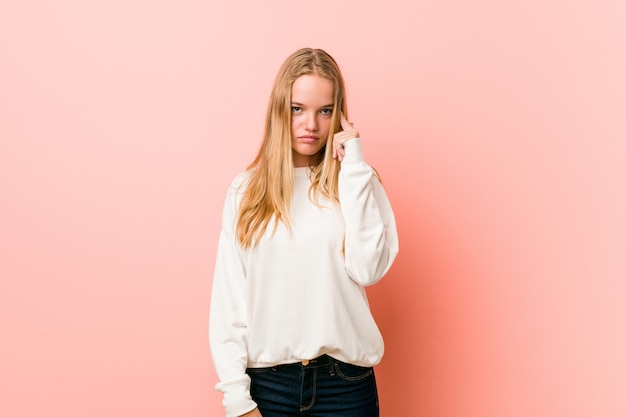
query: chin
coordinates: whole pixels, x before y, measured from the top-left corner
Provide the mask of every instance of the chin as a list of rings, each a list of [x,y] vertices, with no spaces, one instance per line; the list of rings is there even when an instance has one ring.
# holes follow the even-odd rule
[[[312,149],[309,147],[308,147],[304,149],[297,149],[296,147],[295,151],[299,154],[305,156],[313,156],[320,152],[320,149]]]

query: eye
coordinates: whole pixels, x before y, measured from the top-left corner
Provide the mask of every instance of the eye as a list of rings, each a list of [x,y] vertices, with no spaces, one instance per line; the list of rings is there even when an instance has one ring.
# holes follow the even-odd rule
[[[302,108],[298,106],[293,106],[291,107],[292,113],[298,113],[302,111]]]
[[[321,112],[324,115],[328,115],[328,116],[332,115],[332,109],[330,108],[326,109],[322,109]]]

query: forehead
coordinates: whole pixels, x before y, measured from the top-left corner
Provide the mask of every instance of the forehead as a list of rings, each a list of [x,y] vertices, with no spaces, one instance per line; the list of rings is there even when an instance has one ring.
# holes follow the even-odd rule
[[[308,74],[298,77],[294,82],[292,88],[292,101],[297,102],[302,104],[323,106],[333,104],[334,98],[334,90],[332,82],[328,79],[315,74]]]

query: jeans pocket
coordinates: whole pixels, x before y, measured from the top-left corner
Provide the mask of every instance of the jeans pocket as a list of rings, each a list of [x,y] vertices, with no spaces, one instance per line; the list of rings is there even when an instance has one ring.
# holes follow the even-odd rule
[[[334,363],[335,370],[337,375],[341,378],[348,381],[357,381],[365,378],[373,374],[373,370],[369,367],[363,367],[350,364],[338,361]]]

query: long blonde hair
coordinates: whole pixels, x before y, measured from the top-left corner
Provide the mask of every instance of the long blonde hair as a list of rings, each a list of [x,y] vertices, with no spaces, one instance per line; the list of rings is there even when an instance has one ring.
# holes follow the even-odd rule
[[[290,228],[290,210],[293,194],[294,174],[291,141],[291,103],[292,85],[297,78],[306,74],[315,74],[331,81],[334,88],[334,103],[329,134],[325,145],[311,160],[311,175],[312,183],[309,192],[314,201],[318,203],[320,194],[338,204],[338,179],[340,164],[332,155],[333,135],[340,130],[340,117],[341,111],[348,118],[343,77],[335,60],[327,53],[320,49],[303,48],[295,52],[287,58],[281,67],[275,80],[268,106],[263,140],[257,156],[247,169],[251,172],[238,210],[236,233],[238,242],[245,248],[251,248],[257,245],[272,220],[274,221],[274,231],[280,221]]]

